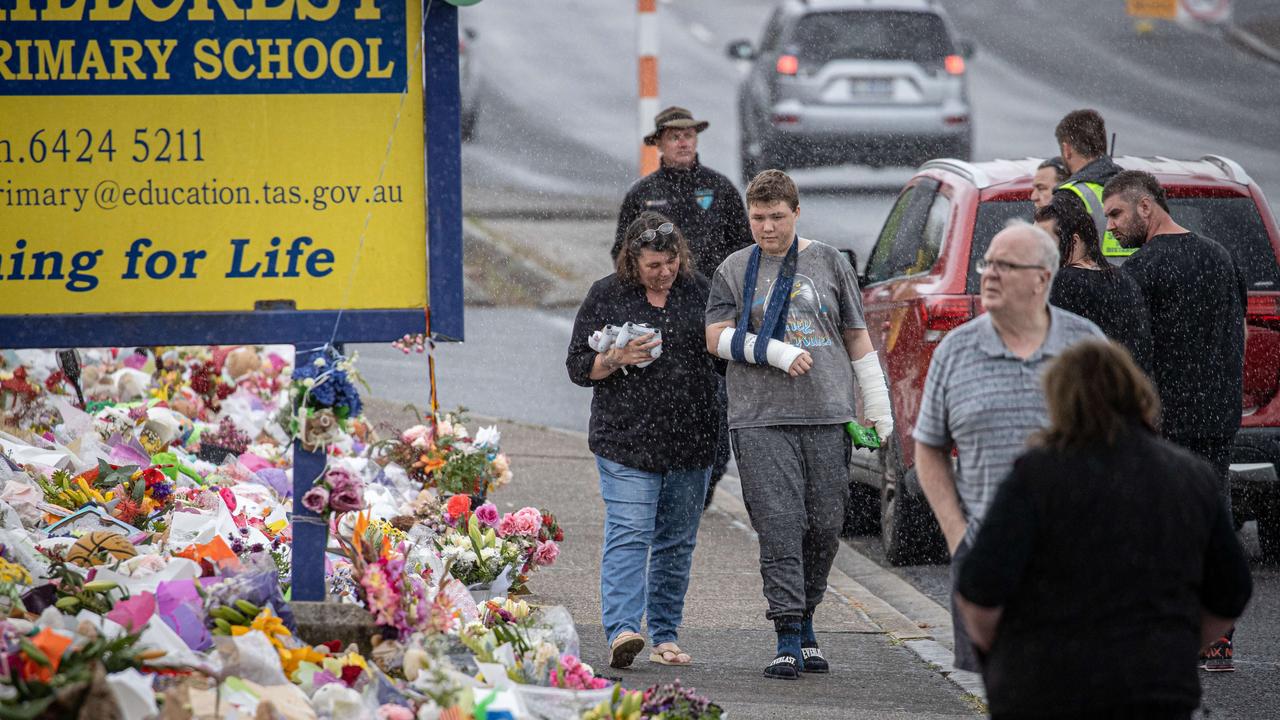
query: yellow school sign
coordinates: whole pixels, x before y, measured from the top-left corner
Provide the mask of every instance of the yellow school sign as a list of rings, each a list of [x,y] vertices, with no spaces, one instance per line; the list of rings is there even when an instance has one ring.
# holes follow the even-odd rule
[[[427,301],[421,4],[416,0],[11,0],[0,8],[0,300],[3,314],[160,313],[247,311],[266,305],[304,310],[424,308]]]

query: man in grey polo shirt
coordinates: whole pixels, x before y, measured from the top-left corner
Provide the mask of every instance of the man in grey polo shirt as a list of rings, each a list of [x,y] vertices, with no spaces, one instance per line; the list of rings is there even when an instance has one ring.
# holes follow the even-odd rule
[[[1040,374],[1051,359],[1077,340],[1103,335],[1091,321],[1048,305],[1047,298],[1060,260],[1056,241],[1043,230],[1025,223],[1014,223],[994,237],[978,268],[981,275],[981,299],[986,313],[949,333],[933,354],[914,434],[917,471],[921,486],[937,518],[952,556],[953,586],[965,553],[999,487],[1032,434],[1048,424]],[[956,668],[980,671],[977,655],[953,607]],[[951,448],[958,448],[960,470],[958,478],[951,463]]]

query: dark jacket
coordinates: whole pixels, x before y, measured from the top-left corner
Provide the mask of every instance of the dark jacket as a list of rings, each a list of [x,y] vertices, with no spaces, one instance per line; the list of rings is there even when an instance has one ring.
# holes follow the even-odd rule
[[[1114,162],[1110,156],[1102,155],[1082,168],[1064,182],[1080,182],[1095,183],[1103,186],[1123,169]]]
[[[628,226],[643,210],[657,211],[669,218],[685,237],[693,257],[695,269],[709,279],[727,256],[753,242],[742,197],[729,179],[696,161],[690,169],[675,169],[665,165],[635,183],[626,194],[621,207],[611,256],[616,260]]]
[[[718,435],[719,412],[714,399],[718,385],[713,357],[706,352],[704,315],[709,289],[708,280],[698,275],[677,277],[664,308],[652,307],[642,286],[620,282],[614,274],[594,283],[577,314],[566,361],[569,377],[575,384],[594,388],[588,443],[593,453],[626,466],[651,473],[711,467]],[[589,378],[597,353],[587,345],[590,334],[608,324],[621,325],[626,322],[646,323],[662,331],[662,355],[645,368],[630,366],[617,370],[601,381]]]
[[[1200,692],[1197,667],[1202,607],[1223,618],[1239,618],[1252,592],[1249,567],[1218,489],[1217,472],[1202,459],[1134,425],[1112,448],[1102,445],[1077,450],[1033,449],[1020,458],[999,490],[960,572],[958,592],[979,606],[1004,608],[994,642],[983,669],[992,715],[1090,717],[1128,705],[1149,704],[1189,710],[1197,706]]]

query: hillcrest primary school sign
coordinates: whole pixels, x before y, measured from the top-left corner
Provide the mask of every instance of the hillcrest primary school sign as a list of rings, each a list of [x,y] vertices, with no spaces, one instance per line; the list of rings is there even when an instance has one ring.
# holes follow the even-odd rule
[[[387,340],[423,330],[429,304],[436,336],[462,339],[461,222],[456,7],[436,1],[425,20],[418,0],[0,0],[0,265],[0,347]]]

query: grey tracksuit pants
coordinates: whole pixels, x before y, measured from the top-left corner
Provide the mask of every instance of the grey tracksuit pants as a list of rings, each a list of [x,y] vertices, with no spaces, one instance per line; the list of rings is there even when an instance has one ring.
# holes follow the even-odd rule
[[[753,528],[759,537],[760,562],[769,619],[798,616],[812,612],[824,597],[829,572],[839,547],[839,537],[850,492],[848,466],[852,444],[842,425],[793,426],[737,429],[731,433],[745,502]]]

